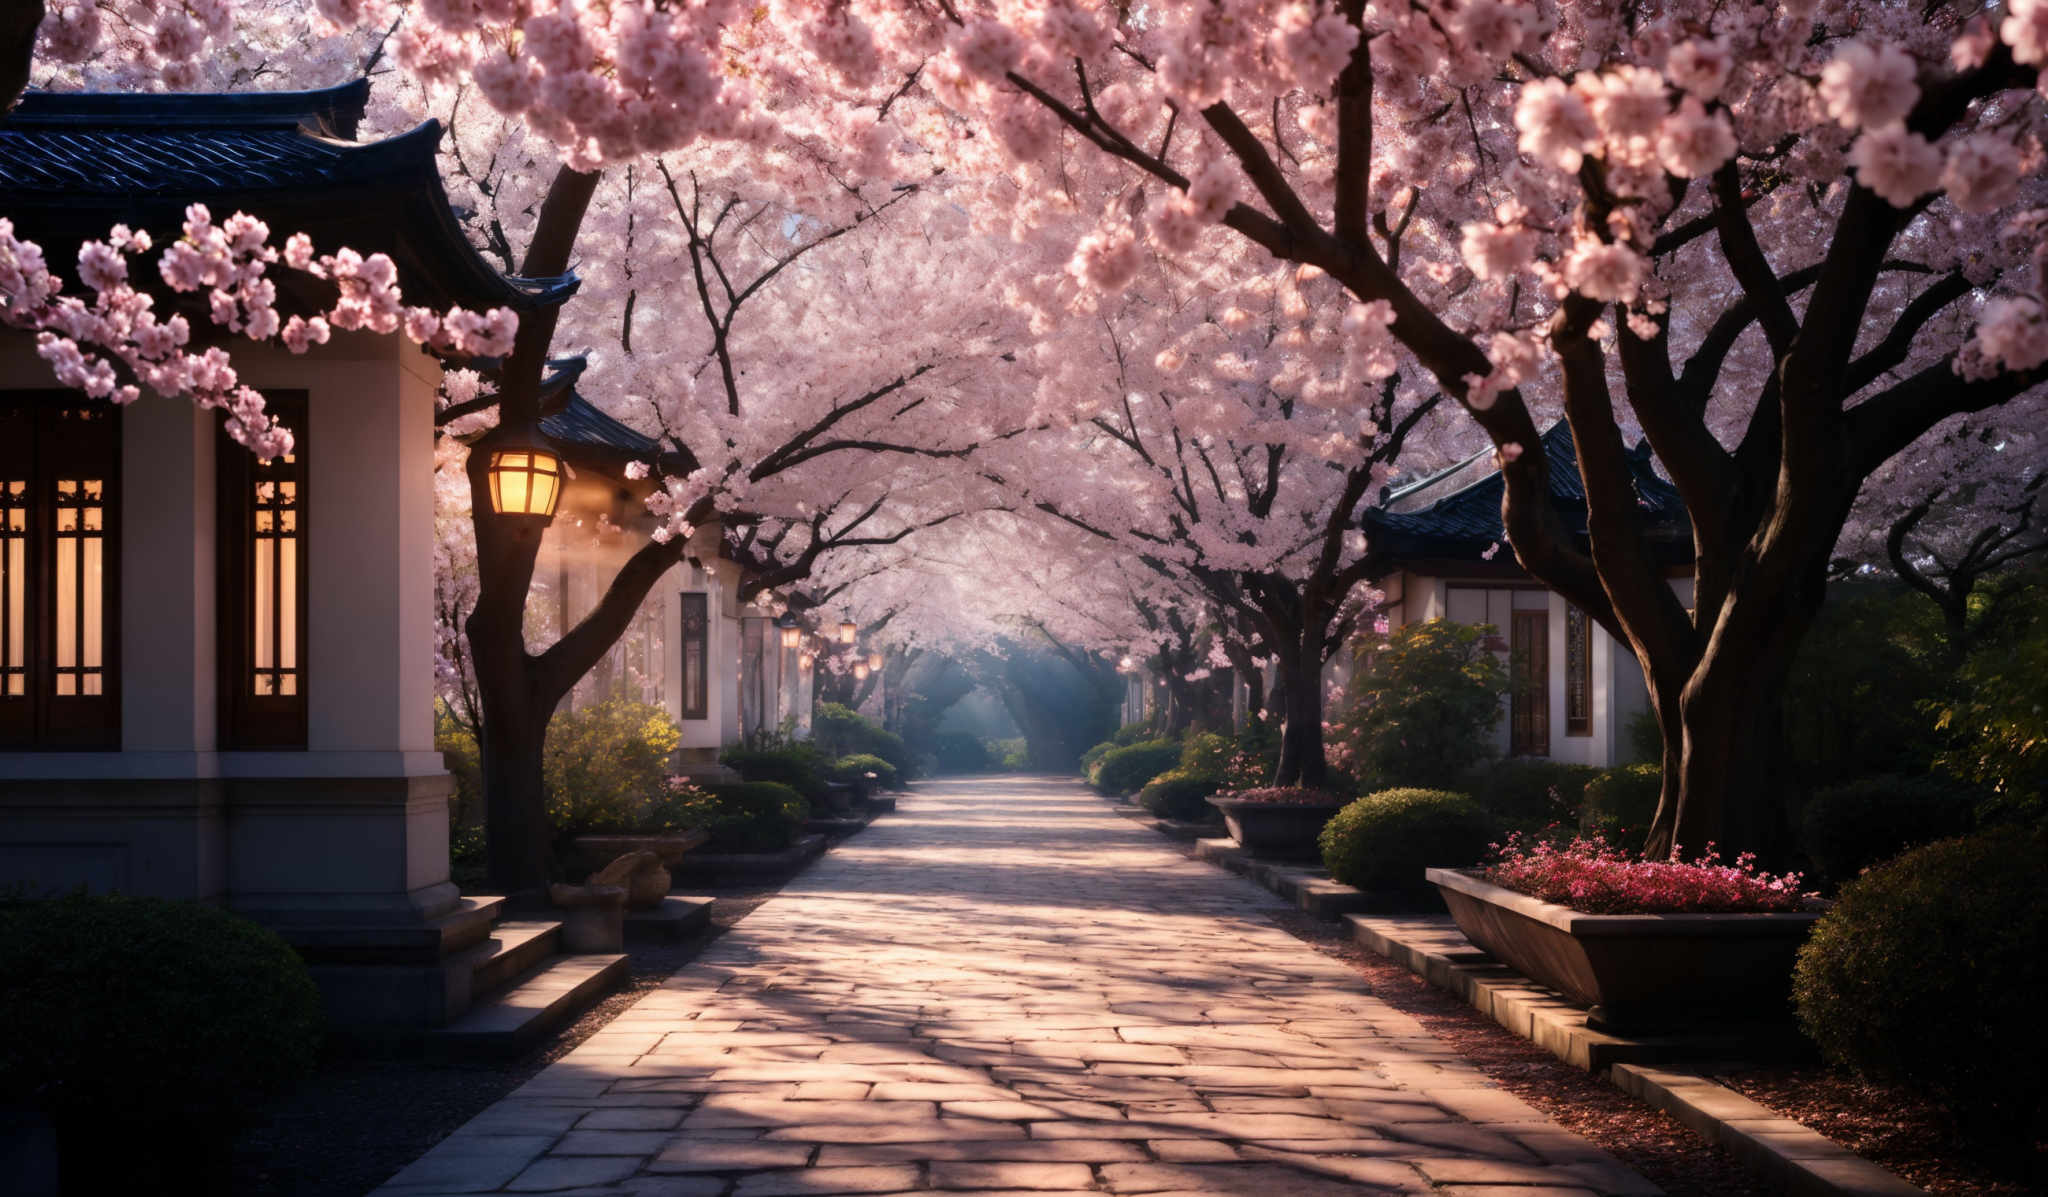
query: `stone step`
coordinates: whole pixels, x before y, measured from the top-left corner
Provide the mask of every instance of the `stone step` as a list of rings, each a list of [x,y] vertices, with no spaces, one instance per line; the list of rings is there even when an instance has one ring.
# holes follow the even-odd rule
[[[657,907],[647,910],[626,910],[624,920],[624,936],[631,942],[673,942],[701,933],[710,926],[713,898],[670,895]]]
[[[575,1018],[614,988],[627,974],[628,957],[623,954],[555,955],[509,987],[476,1003],[470,1010],[443,1029],[429,1033],[429,1046],[436,1054],[468,1058],[503,1057],[517,1054],[545,1035]]]
[[[505,911],[506,899],[498,896],[464,896],[449,912],[419,923],[369,924],[339,923],[328,925],[278,925],[274,928],[311,963],[431,963],[482,942]]]
[[[539,920],[506,920],[498,923],[483,941],[459,953],[459,966],[468,969],[473,1000],[482,1000],[531,970],[543,960],[559,952],[560,922]]]

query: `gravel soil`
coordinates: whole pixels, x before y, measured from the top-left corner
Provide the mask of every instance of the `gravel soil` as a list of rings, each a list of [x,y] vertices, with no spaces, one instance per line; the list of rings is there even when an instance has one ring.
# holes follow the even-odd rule
[[[1560,1125],[1599,1145],[1674,1197],[1758,1197],[1775,1192],[1718,1147],[1711,1145],[1668,1115],[1650,1107],[1595,1076],[1567,1064],[1398,965],[1356,944],[1336,925],[1322,922],[1305,913],[1287,912],[1273,917],[1288,932],[1354,967],[1374,996],[1417,1019],[1429,1032],[1458,1050],[1486,1075]]]
[[[1941,1197],[1980,1195],[2002,1196],[2048,1193],[2048,1141],[2036,1142],[2032,1160],[1993,1156],[1974,1150],[1954,1136],[1951,1120],[1937,1103],[1898,1088],[1865,1083],[1843,1075],[1818,1069],[1756,1069],[1716,1074],[1716,1080],[1763,1105],[1814,1130],[1860,1156]]]
[[[690,940],[674,944],[628,945],[629,974],[623,985],[536,1051],[510,1061],[469,1064],[443,1063],[404,1058],[333,1057],[293,1094],[261,1112],[234,1144],[232,1193],[270,1197],[361,1197],[478,1113],[557,1060],[691,960],[781,887],[712,890],[711,929]]]

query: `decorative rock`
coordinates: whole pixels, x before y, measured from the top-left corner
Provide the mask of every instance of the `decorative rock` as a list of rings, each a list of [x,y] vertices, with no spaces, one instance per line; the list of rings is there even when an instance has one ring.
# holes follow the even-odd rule
[[[587,884],[591,886],[620,886],[627,890],[627,906],[637,910],[650,909],[660,904],[669,892],[671,877],[660,856],[649,850],[638,850],[620,855],[588,878]]]
[[[551,901],[564,912],[560,934],[563,950],[572,953],[597,953],[620,952],[623,947],[623,927],[627,890],[618,885],[592,885],[576,886],[557,883],[550,886]]]

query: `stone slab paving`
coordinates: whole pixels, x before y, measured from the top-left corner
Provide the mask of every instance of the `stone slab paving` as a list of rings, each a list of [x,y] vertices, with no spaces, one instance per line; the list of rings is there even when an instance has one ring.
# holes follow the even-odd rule
[[[1281,931],[1269,917],[1286,906],[1257,886],[1187,858],[1068,780],[1002,778],[925,784],[893,815],[836,849],[657,990],[378,1188],[377,1197],[493,1192],[778,1197],[819,1194],[1255,1194],[1260,1197],[1370,1192],[1633,1197],[1659,1190],[1494,1084],[1414,1020],[1369,996],[1354,972]]]

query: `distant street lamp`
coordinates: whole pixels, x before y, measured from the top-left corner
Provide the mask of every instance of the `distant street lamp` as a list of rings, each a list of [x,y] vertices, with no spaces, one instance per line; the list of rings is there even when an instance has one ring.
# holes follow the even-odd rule
[[[850,621],[845,621],[838,626],[838,642],[843,645],[851,645],[855,643],[857,632],[857,625]]]
[[[870,670],[874,671],[878,671],[882,669],[884,665],[884,655],[880,652],[871,652],[867,658],[867,665]]]
[[[781,644],[784,649],[794,649],[800,647],[804,633],[802,627],[793,616],[785,616],[779,623],[781,631]]]
[[[509,434],[503,441],[491,444],[487,470],[492,511],[500,515],[551,519],[555,513],[564,472],[561,458],[534,432]]]
[[[868,665],[864,661],[855,663],[853,670],[853,674],[856,681],[864,681],[868,678],[870,671]]]

